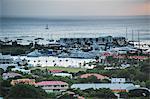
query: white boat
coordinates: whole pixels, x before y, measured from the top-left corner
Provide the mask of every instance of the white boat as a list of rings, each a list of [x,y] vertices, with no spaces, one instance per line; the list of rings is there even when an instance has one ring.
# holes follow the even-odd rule
[[[146,50],[150,49],[150,41],[143,41],[137,42],[139,41],[133,41],[135,42],[130,42],[130,44],[132,44],[135,48],[139,49]]]
[[[43,55],[37,50],[36,50],[32,52],[31,52],[28,54],[26,55],[29,57],[38,57]]]
[[[70,53],[69,57],[74,58],[88,58],[86,59],[94,58],[96,56],[92,53],[94,52],[85,52],[78,50],[72,50]]]
[[[68,58],[69,56],[67,53],[63,52],[57,56],[59,57],[57,58]]]

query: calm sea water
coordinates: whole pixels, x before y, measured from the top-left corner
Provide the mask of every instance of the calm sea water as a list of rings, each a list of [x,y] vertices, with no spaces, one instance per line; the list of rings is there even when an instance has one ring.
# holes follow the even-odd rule
[[[128,18],[122,19],[124,18],[118,19],[84,19],[58,19],[35,19],[15,18],[2,18],[0,22],[1,23],[0,28],[0,36],[1,38],[5,37],[14,38],[21,38],[26,37],[31,39],[33,38],[40,37],[50,39],[57,39],[65,37],[90,37],[109,36],[107,35],[116,36],[122,36],[126,37],[126,27],[127,29],[127,35],[128,39],[132,39],[132,35],[133,37],[133,40],[137,40],[138,29],[139,31],[141,40],[150,40],[150,21],[148,17],[144,18],[139,18],[134,17],[136,18]],[[45,29],[47,24],[49,29]],[[132,29],[133,31],[133,36],[132,34]]]

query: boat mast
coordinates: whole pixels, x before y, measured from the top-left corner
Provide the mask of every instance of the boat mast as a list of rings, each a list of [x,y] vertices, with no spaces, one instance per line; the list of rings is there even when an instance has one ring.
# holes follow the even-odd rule
[[[127,39],[127,26],[126,28],[126,41]]]
[[[140,48],[140,40],[139,33],[139,29],[138,32],[138,38],[139,50]]]
[[[139,29],[138,32],[138,39],[139,49],[140,50],[140,42],[139,33]],[[138,59],[138,64],[140,67],[140,59]],[[140,53],[140,52],[139,50],[138,52],[138,58]]]
[[[134,31],[132,29],[132,41],[134,44]]]
[[[49,29],[48,24],[46,24],[46,28],[44,29]]]

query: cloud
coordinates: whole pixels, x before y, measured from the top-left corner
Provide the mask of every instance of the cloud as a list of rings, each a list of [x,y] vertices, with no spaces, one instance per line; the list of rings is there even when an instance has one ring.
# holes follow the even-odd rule
[[[27,17],[42,17],[61,16],[119,16],[138,15],[145,15],[149,14],[149,10],[150,8],[148,7],[150,4],[149,0],[3,0],[3,16],[8,16]]]

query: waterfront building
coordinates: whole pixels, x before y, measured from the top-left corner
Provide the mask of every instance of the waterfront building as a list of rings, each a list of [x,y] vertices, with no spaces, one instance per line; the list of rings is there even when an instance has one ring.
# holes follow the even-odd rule
[[[125,37],[114,37],[113,40],[114,43],[119,46],[123,46],[127,44],[127,42]]]
[[[60,38],[60,44],[76,44],[74,43],[83,44],[87,43],[92,44],[96,44],[103,45],[112,46],[113,44],[113,43],[118,45],[121,46],[125,45],[126,43],[126,38],[124,37],[119,37],[105,36],[107,37],[103,37],[91,38]]]
[[[143,50],[143,51],[150,50],[150,42],[148,41],[136,41],[132,42],[128,42],[135,47],[135,48]]]
[[[49,93],[52,92],[59,92],[66,91],[69,87],[68,88],[68,83],[60,81],[43,81],[41,82],[37,82],[36,85],[40,87],[45,90],[45,91]]]
[[[104,37],[92,38],[60,38],[60,44],[72,44],[77,43],[81,44],[90,43],[94,43],[101,44],[112,43],[113,41],[113,40],[112,36],[108,36]]]
[[[10,56],[12,55],[2,55],[0,52],[0,69],[1,67],[4,71],[5,69],[6,71],[7,67],[12,66],[17,67],[18,65],[14,63],[14,61],[12,57]]]

